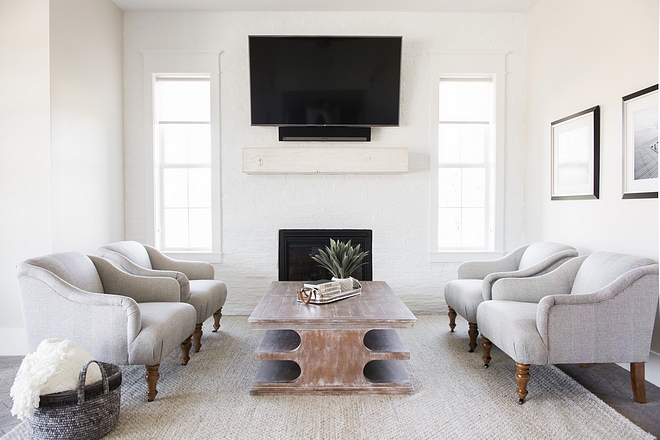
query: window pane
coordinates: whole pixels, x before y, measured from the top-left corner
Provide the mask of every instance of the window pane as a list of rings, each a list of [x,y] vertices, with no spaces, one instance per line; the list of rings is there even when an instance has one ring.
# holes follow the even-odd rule
[[[172,208],[176,207],[181,208],[188,206],[188,169],[165,169],[163,172],[164,181],[163,196],[164,208]]]
[[[210,208],[206,208],[202,209],[190,209],[189,214],[190,242],[189,246],[192,248],[210,249],[212,245],[211,240],[212,223],[211,210]]]
[[[204,163],[210,163],[211,159],[210,124],[159,124],[159,131],[160,141],[163,147],[164,163],[169,164],[184,164],[191,163],[195,164]]]
[[[462,247],[484,247],[485,243],[485,209],[481,208],[464,208],[462,211]]]
[[[438,205],[440,207],[461,207],[461,169],[455,168],[440,168],[438,172],[438,192],[439,196]]]
[[[460,126],[455,124],[439,124],[439,163],[460,163],[461,157]]]
[[[485,153],[487,145],[487,132],[489,129],[489,124],[469,124],[460,126],[460,155],[462,163],[483,163],[485,159]]]
[[[188,209],[164,209],[164,225],[163,232],[165,247],[168,248],[188,248]]]
[[[441,79],[439,85],[439,121],[491,121],[493,109],[492,104],[492,81],[485,79],[481,81],[476,80]]]
[[[211,206],[211,169],[189,169],[188,171],[189,207],[210,208]]]
[[[159,121],[210,121],[210,80],[168,80],[159,78],[156,83],[157,91],[157,113]]]
[[[188,125],[189,135],[189,163],[211,163],[211,135],[210,124],[195,124],[193,125]]]
[[[485,170],[482,168],[465,168],[462,173],[462,207],[485,207]]]
[[[440,208],[438,215],[438,244],[440,248],[456,248],[461,247],[461,208]]]
[[[159,132],[161,144],[163,146],[164,162],[170,164],[182,164],[188,162],[188,134],[186,125],[166,124],[168,125],[159,125]]]

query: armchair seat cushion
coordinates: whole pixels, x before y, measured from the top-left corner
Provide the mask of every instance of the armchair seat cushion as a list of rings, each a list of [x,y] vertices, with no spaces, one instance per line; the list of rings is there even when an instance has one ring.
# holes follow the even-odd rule
[[[129,345],[129,364],[136,364],[153,365],[157,364],[193,333],[196,322],[196,315],[194,307],[186,303],[171,303],[150,302],[139,304],[142,321],[142,329],[133,342]]]
[[[455,310],[457,314],[464,317],[468,322],[477,323],[477,309],[479,304],[483,302],[482,291],[482,287],[483,281],[478,279],[462,279],[448,282],[445,288],[445,300],[448,306]]]
[[[547,364],[548,356],[548,351],[536,327],[537,304],[533,303],[493,300],[482,302],[478,307],[478,324],[482,334],[487,336],[489,340],[517,362],[525,364],[543,365]]]
[[[217,280],[190,280],[190,295],[188,302],[196,309],[196,323],[203,323],[209,317],[223,306],[225,302],[227,294],[227,289],[224,282]]]

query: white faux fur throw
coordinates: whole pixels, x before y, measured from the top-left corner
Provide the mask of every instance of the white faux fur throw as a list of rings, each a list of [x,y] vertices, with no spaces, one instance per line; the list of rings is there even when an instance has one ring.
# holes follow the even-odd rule
[[[50,338],[42,341],[35,352],[27,355],[22,362],[10,392],[14,402],[11,413],[22,420],[26,419],[32,416],[39,403],[41,395],[76,389],[81,368],[90,360],[95,359],[80,346],[69,340],[58,338]],[[93,383],[102,379],[100,370],[97,364],[90,364],[86,378],[86,384]]]

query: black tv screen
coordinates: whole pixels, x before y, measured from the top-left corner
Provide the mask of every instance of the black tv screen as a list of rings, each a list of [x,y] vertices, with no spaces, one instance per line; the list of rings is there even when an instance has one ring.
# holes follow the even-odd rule
[[[250,87],[251,97],[251,125],[303,126],[397,126],[399,122],[400,67],[402,37],[326,36],[249,36]]]

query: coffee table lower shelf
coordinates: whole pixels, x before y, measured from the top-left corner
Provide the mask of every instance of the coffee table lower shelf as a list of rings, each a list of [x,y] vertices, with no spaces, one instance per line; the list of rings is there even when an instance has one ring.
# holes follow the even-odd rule
[[[301,386],[295,383],[301,372],[300,368],[294,361],[283,361],[273,360],[271,361],[261,361],[255,376],[251,393],[252,395],[269,394],[377,394],[411,394],[415,392],[413,386],[400,362],[395,360],[387,361],[370,361],[365,368],[365,377],[370,384],[364,385],[355,385]]]
[[[399,360],[407,360],[410,356],[396,331],[392,329],[364,330],[324,330],[269,330],[265,332],[254,357],[261,361],[253,382],[252,394],[286,393],[293,394],[405,394],[414,393],[414,389],[408,375]],[[335,347],[343,347],[339,350],[319,350],[318,346]]]

